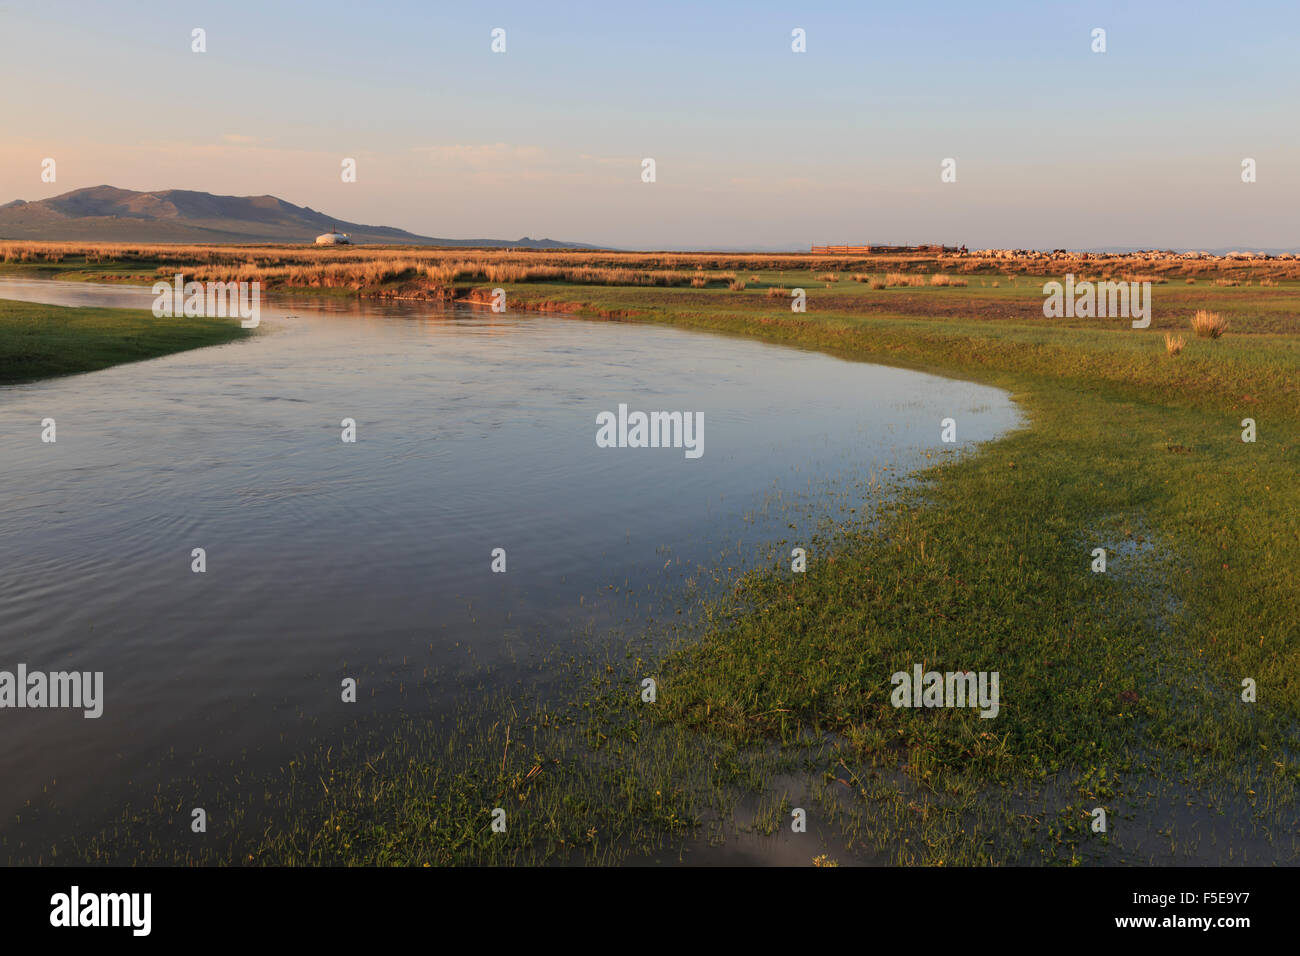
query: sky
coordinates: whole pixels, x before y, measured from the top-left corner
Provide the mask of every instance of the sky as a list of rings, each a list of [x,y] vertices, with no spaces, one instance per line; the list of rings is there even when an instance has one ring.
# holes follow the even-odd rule
[[[181,188],[233,195],[272,195],[343,219],[444,238],[553,238],[633,249],[801,249],[811,243],[941,243],[979,248],[1300,248],[1300,137],[1299,2],[1295,0],[1091,2],[1052,0],[857,2],[600,2],[594,3],[250,2],[0,0],[0,201],[40,199],[100,183],[141,190]],[[1242,183],[1242,161],[1255,159],[1256,182]],[[56,160],[56,182],[40,179],[45,158]],[[955,159],[956,181],[941,182],[942,162]],[[344,158],[356,160],[356,182],[341,177]],[[805,31],[806,53],[792,51],[794,29]],[[195,28],[206,33],[206,52],[192,52]],[[496,28],[505,30],[505,53],[491,50]],[[1106,52],[1093,52],[1096,28],[1105,29]],[[655,182],[641,178],[645,158],[655,160]]]

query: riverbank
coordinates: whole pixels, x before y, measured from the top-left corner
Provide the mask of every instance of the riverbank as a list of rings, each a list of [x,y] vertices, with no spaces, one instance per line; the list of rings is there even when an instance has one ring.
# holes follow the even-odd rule
[[[94,371],[124,363],[144,360],[195,348],[231,342],[250,334],[237,320],[184,317],[156,317],[146,310],[105,308],[78,308],[0,300],[0,386],[64,375]]]

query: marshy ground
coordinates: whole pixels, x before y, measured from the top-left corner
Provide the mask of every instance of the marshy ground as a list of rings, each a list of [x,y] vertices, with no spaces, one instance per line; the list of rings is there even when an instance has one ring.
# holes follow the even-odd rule
[[[510,309],[560,308],[580,317],[664,323],[973,379],[1010,390],[1029,422],[971,456],[945,456],[870,514],[849,514],[810,549],[807,573],[790,573],[787,542],[773,542],[766,568],[734,580],[717,568],[718,588],[702,596],[680,595],[681,618],[611,654],[599,634],[587,635],[587,652],[564,654],[562,691],[472,694],[454,716],[328,742],[270,776],[225,783],[226,825],[199,846],[158,837],[185,825],[189,805],[172,793],[141,803],[105,832],[73,840],[56,858],[98,861],[303,864],[607,863],[724,859],[835,864],[1295,863],[1300,853],[1300,627],[1295,623],[1300,557],[1300,285],[1295,262],[1115,264],[1113,274],[1156,280],[1150,329],[1132,329],[1126,319],[1044,319],[1042,284],[1065,270],[1028,276],[1029,263],[826,261],[824,257],[709,257],[665,256],[656,262],[537,265],[569,272],[527,275],[528,256],[438,278],[406,269],[335,287],[340,294],[409,294],[453,284],[464,295],[505,288]],[[225,279],[288,266],[239,262],[240,253],[139,250],[136,256],[9,259],[7,271],[146,281],[196,264]],[[989,721],[973,710],[893,708],[889,675],[918,663],[928,670],[999,671],[1001,712]],[[1197,337],[1191,325],[1196,310],[1213,310],[1229,323],[1221,338]],[[1105,278],[1113,268],[1071,263],[1076,277]],[[790,833],[792,808],[807,810],[808,833]],[[267,284],[272,295],[297,289],[287,272]],[[807,312],[791,312],[789,290],[805,289]],[[1089,568],[1096,547],[1108,551],[1106,574]],[[490,828],[496,807],[508,811],[505,834]],[[655,703],[642,702],[641,681],[656,680]],[[663,285],[614,272],[665,273]],[[1166,347],[1165,332],[1187,337],[1178,355]],[[1107,810],[1107,832],[1092,831],[1095,809]],[[12,352],[15,333],[6,319],[0,348]],[[1256,441],[1243,441],[1244,418],[1256,423]],[[934,284],[935,273],[967,284]]]

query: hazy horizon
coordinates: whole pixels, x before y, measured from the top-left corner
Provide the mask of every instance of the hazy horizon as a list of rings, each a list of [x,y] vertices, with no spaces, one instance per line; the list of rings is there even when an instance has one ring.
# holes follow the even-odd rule
[[[1300,81],[1290,68],[1289,26],[1300,26],[1300,7],[1273,1],[1238,11],[1201,3],[1063,3],[1049,8],[1017,0],[971,8],[948,1],[869,11],[846,4],[720,4],[705,10],[676,2],[616,11],[585,2],[557,10],[506,2],[486,12],[403,3],[361,11],[336,1],[315,4],[309,21],[296,9],[249,4],[135,3],[127,14],[85,3],[0,2],[5,47],[0,76],[14,95],[1,108],[7,136],[0,146],[0,201],[42,199],[101,183],[137,190],[184,189],[227,195],[270,195],[347,220],[451,239],[541,237],[627,249],[802,249],[813,243],[918,243],[1025,248],[1296,249],[1289,211],[1300,198],[1300,153],[1289,126]],[[957,182],[940,183],[940,163],[950,156],[957,161]],[[357,161],[357,182],[340,181],[345,156]],[[506,30],[506,53],[491,52],[492,29]],[[794,28],[806,30],[807,53],[790,50]],[[1106,53],[1092,53],[1092,30],[1106,29]],[[42,159],[57,161],[57,181],[41,181]],[[195,27],[206,30],[206,53],[190,51]],[[1257,182],[1242,183],[1241,162],[1257,162]],[[656,162],[656,182],[640,179],[645,156]]]

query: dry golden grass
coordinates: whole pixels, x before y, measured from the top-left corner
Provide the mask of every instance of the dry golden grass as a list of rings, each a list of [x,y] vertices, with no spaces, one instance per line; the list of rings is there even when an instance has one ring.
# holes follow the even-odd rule
[[[260,281],[269,286],[281,285],[295,287],[359,289],[395,283],[410,283],[438,288],[473,282],[510,283],[554,281],[584,284],[649,286],[707,286],[708,277],[676,270],[654,271],[604,267],[563,266],[477,260],[450,260],[432,263],[417,257],[389,257],[355,261],[329,261],[306,265],[273,265],[253,263],[192,266],[187,272],[198,281]],[[159,266],[157,273],[168,276],[175,266]]]
[[[1219,313],[1211,312],[1207,310],[1197,310],[1191,321],[1192,328],[1197,337],[1216,339],[1223,335],[1226,330],[1228,324]]]
[[[1164,337],[1167,354],[1171,356],[1175,356],[1182,352],[1185,345],[1185,336],[1175,336],[1170,333],[1165,333]]]
[[[736,279],[729,283],[728,288],[732,291],[743,291],[746,287],[746,283],[744,280]]]
[[[926,278],[922,275],[909,275],[897,272],[889,273],[885,276],[885,283],[887,287],[917,287],[926,285]]]
[[[730,282],[734,274],[748,274],[750,283],[761,282],[760,274],[806,272],[828,282],[852,275],[856,281],[872,283],[870,276],[884,275],[886,286],[940,285],[930,275],[969,276],[1016,285],[1020,275],[1034,282],[1044,276],[1103,274],[1139,281],[1204,281],[1229,286],[1300,279],[1300,259],[1185,258],[1147,254],[1076,254],[1059,258],[1033,254],[971,256],[910,252],[870,255],[836,255],[733,253],[687,253],[370,246],[318,246],[301,244],[189,245],[148,243],[36,242],[0,239],[0,261],[139,280],[182,272],[201,280],[260,280],[268,289],[278,285],[391,294],[420,294],[431,289],[459,290],[466,286],[530,282],[650,286],[690,286],[694,278]]]
[[[961,278],[955,278],[946,274],[936,274],[931,276],[930,281],[930,285],[938,287],[945,287],[949,286],[956,287],[964,287],[968,285],[968,281]]]
[[[772,287],[767,290],[766,295],[769,298],[782,298],[789,295],[788,291],[782,287]]]

